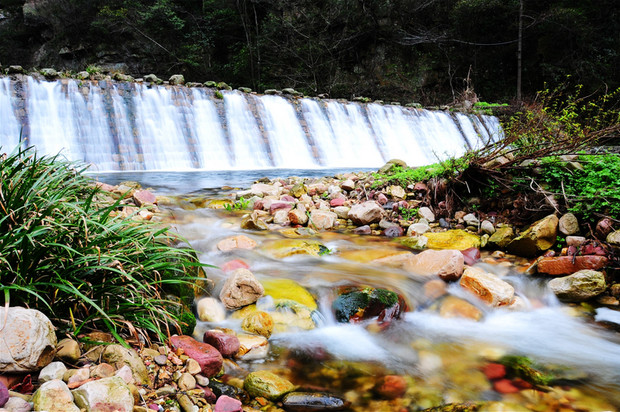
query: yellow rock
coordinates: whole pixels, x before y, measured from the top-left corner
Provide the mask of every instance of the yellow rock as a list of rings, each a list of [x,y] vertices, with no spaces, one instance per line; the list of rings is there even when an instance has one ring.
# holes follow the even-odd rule
[[[432,249],[447,249],[464,250],[473,247],[480,248],[480,237],[476,235],[460,229],[450,230],[443,232],[432,233],[430,232],[425,233],[424,236],[428,239],[427,248]]]
[[[482,312],[472,304],[462,299],[452,296],[447,296],[442,302],[440,308],[440,316],[447,318],[469,318],[477,321],[482,318]]]
[[[283,258],[299,254],[305,254],[318,257],[330,250],[320,242],[311,240],[295,239],[280,239],[266,244],[263,248],[266,251],[275,258]]]
[[[349,250],[341,252],[339,256],[345,259],[361,263],[368,263],[370,262],[383,264],[387,264],[391,266],[399,266],[408,258],[412,256],[411,252],[389,248],[380,248],[374,249],[365,249]],[[390,264],[391,261],[394,264]]]
[[[234,203],[232,200],[228,199],[215,199],[210,201],[205,205],[210,209],[225,209],[227,206],[232,207]]]
[[[268,279],[261,282],[265,290],[265,295],[270,295],[274,300],[285,299],[292,300],[305,306],[312,310],[316,310],[317,306],[316,302],[311,294],[306,289],[296,282],[290,279],[281,279],[277,278],[275,279]]]

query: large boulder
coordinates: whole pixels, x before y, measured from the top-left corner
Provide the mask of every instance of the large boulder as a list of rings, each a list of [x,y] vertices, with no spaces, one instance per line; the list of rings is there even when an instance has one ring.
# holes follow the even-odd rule
[[[80,412],[80,408],[74,404],[74,397],[66,384],[62,380],[56,379],[43,383],[34,394],[32,400],[35,411],[60,412]]]
[[[372,223],[379,222],[383,216],[384,212],[383,208],[378,204],[374,201],[366,201],[366,202],[352,206],[348,214],[348,218],[352,220],[357,226],[366,225]]]
[[[427,250],[423,251],[409,259],[404,266],[407,271],[422,275],[435,275],[446,281],[457,280],[462,275],[464,268],[464,256],[460,251],[456,250]]]
[[[106,411],[125,412],[133,412],[134,398],[129,387],[121,377],[114,376],[85,383],[78,388],[72,391],[75,400],[75,404],[84,410],[92,412]]]
[[[251,373],[247,375],[244,381],[244,388],[252,397],[263,397],[273,401],[276,401],[286,394],[295,390],[296,386],[287,380],[278,376],[271,372],[264,370],[259,370]]]
[[[559,219],[554,215],[549,215],[533,224],[520,235],[514,239],[508,244],[507,248],[509,252],[519,256],[528,257],[532,257],[551,248],[555,243],[557,236]]]
[[[467,267],[460,279],[460,285],[484,302],[491,306],[497,307],[510,305],[514,299],[514,289],[511,285],[492,274],[484,271],[476,267]]]
[[[603,272],[591,270],[581,270],[571,275],[552,279],[548,282],[548,286],[555,294],[561,300],[573,302],[581,302],[599,295],[605,291],[607,286]]]
[[[221,301],[227,309],[237,309],[255,302],[264,295],[264,288],[254,276],[252,272],[246,269],[240,268],[232,272],[226,280],[219,295]]]
[[[223,362],[222,354],[212,346],[206,343],[198,342],[190,336],[183,335],[179,336],[175,336],[170,337],[170,342],[173,347],[179,349],[183,349],[185,355],[186,355],[198,362],[201,367],[201,373],[208,377],[212,377],[220,372]]]
[[[29,372],[37,371],[50,363],[54,357],[54,351],[57,343],[53,325],[45,315],[37,310],[18,307],[0,307],[0,324],[4,325],[0,330],[0,373]]]
[[[132,370],[135,381],[145,385],[150,385],[150,379],[145,365],[137,352],[133,349],[116,344],[107,345],[102,355],[103,361],[112,365],[119,369],[126,365]]]

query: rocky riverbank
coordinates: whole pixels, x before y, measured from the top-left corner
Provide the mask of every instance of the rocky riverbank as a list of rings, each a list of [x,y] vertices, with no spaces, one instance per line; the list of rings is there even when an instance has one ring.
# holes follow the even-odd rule
[[[37,311],[13,308],[0,312],[6,321],[0,335],[10,349],[1,360],[0,406],[11,411],[45,410],[194,411],[421,410],[459,405],[460,410],[612,410],[615,406],[579,387],[576,379],[560,369],[546,368],[492,345],[471,355],[464,342],[436,346],[421,338],[406,340],[407,356],[415,373],[369,363],[341,362],[330,348],[328,338],[309,338],[311,343],[303,349],[287,349],[281,338],[321,329],[332,316],[339,325],[361,326],[364,333],[398,341],[389,331],[401,331],[406,312],[418,312],[445,319],[460,319],[473,325],[498,310],[517,314],[545,304],[543,298],[527,295],[506,273],[518,273],[541,280],[559,299],[584,312],[581,302],[613,309],[619,305],[620,289],[614,275],[614,252],[620,244],[620,232],[613,230],[614,221],[602,219],[591,234],[571,213],[548,215],[525,227],[513,224],[506,214],[464,208],[450,213],[438,203],[430,202],[432,188],[424,181],[404,187],[398,185],[376,186],[372,174],[352,173],[332,178],[312,179],[292,178],[259,181],[246,190],[224,189],[225,196],[206,197],[200,196],[159,197],[130,183],[114,186],[99,184],[111,201],[124,195],[116,213],[140,220],[158,220],[173,225],[218,268],[206,268],[210,296],[197,296],[195,307],[198,324],[191,336],[172,336],[167,343],[150,343],[137,336],[128,338],[134,349],[115,344],[113,336],[99,331],[57,341],[52,324]],[[287,278],[286,266],[277,265],[275,270],[256,260],[255,253],[271,261],[295,264],[325,265],[326,260],[335,259],[341,264],[326,271],[339,272],[346,261],[382,274],[383,279],[334,278],[328,295],[310,282]],[[203,218],[222,222],[205,243],[198,225]],[[404,293],[405,282],[413,283],[418,294]],[[458,370],[445,372],[452,361]],[[557,248],[558,237],[565,239]]]

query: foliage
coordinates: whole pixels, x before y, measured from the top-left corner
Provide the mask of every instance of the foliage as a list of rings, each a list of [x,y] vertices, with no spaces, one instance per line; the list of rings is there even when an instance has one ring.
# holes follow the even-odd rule
[[[568,210],[588,220],[595,217],[608,216],[615,218],[620,218],[620,188],[618,184],[620,173],[620,156],[616,154],[600,154],[596,155],[582,155],[575,159],[582,168],[576,167],[574,163],[570,163],[556,156],[543,158],[537,168],[539,176],[532,177],[531,170],[524,170],[517,174],[514,182],[519,183],[528,188],[532,179],[536,181],[545,191],[553,193],[556,199],[564,202]]]
[[[478,101],[473,104],[473,110],[475,113],[489,115],[493,115],[493,109],[505,107],[509,107],[507,103],[490,103],[482,101]]]
[[[224,207],[227,211],[242,210],[248,209],[250,203],[250,199],[240,198],[233,203],[231,204],[225,204]]]
[[[386,173],[373,173],[374,181],[372,187],[374,188],[389,184],[397,184],[405,187],[409,184],[425,181],[434,178],[443,177],[448,178],[457,176],[468,167],[471,157],[471,153],[459,158],[451,158],[431,165],[414,168],[407,168],[397,165],[392,166]]]
[[[398,207],[398,212],[401,217],[406,220],[412,220],[416,218],[418,213],[419,208],[410,208]]]
[[[119,332],[123,329],[144,334],[151,332],[163,339],[169,323],[175,327],[179,324],[177,304],[166,298],[168,288],[193,285],[194,275],[201,268],[191,250],[175,248],[171,246],[177,239],[164,228],[145,222],[137,223],[129,218],[114,217],[118,204],[101,203],[101,191],[92,186],[92,181],[83,174],[84,166],[67,162],[58,157],[38,157],[31,149],[0,157],[0,278],[6,304],[36,307],[77,334],[84,327],[107,328],[122,342]]]

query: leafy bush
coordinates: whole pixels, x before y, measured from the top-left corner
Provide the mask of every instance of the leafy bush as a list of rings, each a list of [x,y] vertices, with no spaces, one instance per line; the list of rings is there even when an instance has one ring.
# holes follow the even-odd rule
[[[397,184],[405,187],[409,184],[425,181],[437,177],[444,177],[446,178],[455,177],[468,167],[471,157],[473,153],[469,153],[460,158],[450,158],[444,161],[429,165],[415,168],[407,168],[397,165],[392,166],[386,173],[373,173],[374,180],[373,187],[377,187],[389,184]]]
[[[190,250],[171,247],[176,239],[164,228],[145,222],[138,223],[127,218],[113,216],[118,204],[100,203],[101,192],[92,186],[92,181],[82,174],[86,167],[62,160],[58,157],[37,157],[33,151],[27,150],[0,157],[0,280],[6,304],[35,307],[77,334],[83,327],[107,328],[122,342],[119,332],[123,328],[144,333],[148,330],[162,338],[169,325],[179,327],[179,305],[166,297],[167,290],[193,284],[192,275],[201,267]]]

